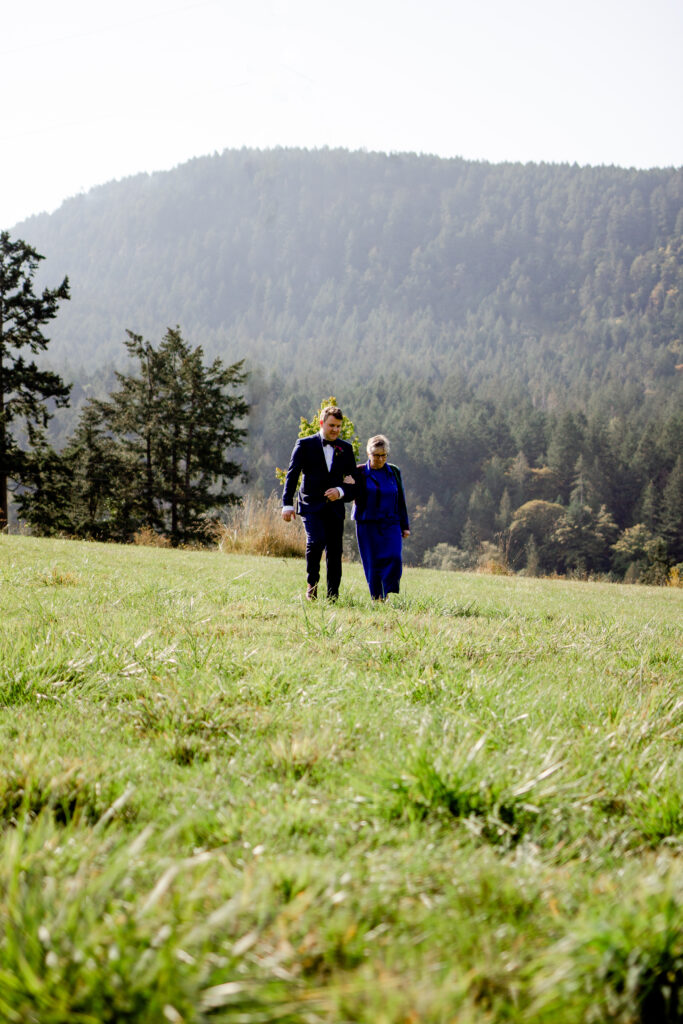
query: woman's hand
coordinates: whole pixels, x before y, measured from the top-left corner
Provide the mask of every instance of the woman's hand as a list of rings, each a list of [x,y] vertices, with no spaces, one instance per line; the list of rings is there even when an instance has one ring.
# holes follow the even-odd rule
[[[349,475],[348,475],[344,477],[343,482],[345,484],[354,484],[355,480],[353,476]]]
[[[408,529],[402,531],[402,537],[405,538],[409,537],[410,535],[410,530]]]

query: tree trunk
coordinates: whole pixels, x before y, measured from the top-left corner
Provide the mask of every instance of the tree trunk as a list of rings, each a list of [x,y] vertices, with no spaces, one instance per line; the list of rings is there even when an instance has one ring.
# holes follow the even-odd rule
[[[171,540],[173,547],[177,546],[179,541],[178,530],[178,454],[177,427],[175,428],[171,453],[170,482]]]
[[[193,448],[194,420],[194,402],[193,404],[190,419],[185,455],[185,464],[183,504],[183,530],[184,540],[187,540],[189,514],[190,506],[191,475]]]
[[[154,529],[156,517],[154,510],[154,491],[153,480],[152,457],[152,437],[151,430],[148,430],[146,437],[146,452],[145,456],[146,462],[146,492],[147,524],[150,529]]]

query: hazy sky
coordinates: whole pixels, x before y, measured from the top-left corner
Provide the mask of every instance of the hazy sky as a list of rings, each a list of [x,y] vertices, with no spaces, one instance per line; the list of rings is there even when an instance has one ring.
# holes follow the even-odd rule
[[[493,161],[542,161],[646,167],[683,165],[683,0],[313,0],[61,0],[5,4],[0,21],[0,64],[5,97],[0,134],[0,230],[31,214],[54,209],[66,198],[110,180],[143,171],[166,170],[185,160],[228,148],[290,146],[421,152]]]

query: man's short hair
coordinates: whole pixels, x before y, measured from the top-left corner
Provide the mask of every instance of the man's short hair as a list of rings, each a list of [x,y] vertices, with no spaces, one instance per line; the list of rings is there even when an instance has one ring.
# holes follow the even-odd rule
[[[323,409],[321,413],[321,421],[324,422],[330,417],[333,417],[338,419],[343,420],[343,414],[342,410],[338,407],[334,406],[330,406]]]

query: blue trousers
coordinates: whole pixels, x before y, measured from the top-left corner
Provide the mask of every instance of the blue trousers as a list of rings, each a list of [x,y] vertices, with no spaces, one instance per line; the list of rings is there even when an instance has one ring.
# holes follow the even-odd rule
[[[402,533],[399,523],[390,523],[381,520],[365,522],[356,521],[356,532],[359,551],[370,593],[373,598],[384,598],[388,593],[399,593],[399,584],[402,573]]]

